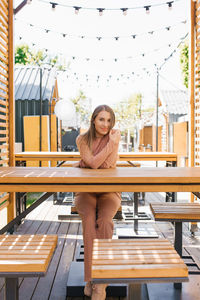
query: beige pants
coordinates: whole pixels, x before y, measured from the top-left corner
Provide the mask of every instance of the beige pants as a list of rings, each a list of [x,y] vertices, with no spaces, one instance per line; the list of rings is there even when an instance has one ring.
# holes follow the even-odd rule
[[[75,205],[80,216],[82,220],[83,235],[84,245],[84,263],[85,277],[85,281],[91,281],[91,271],[92,253],[93,239],[98,238],[100,239],[105,238],[112,238],[114,225],[112,220],[117,211],[120,206],[121,201],[121,197],[119,193],[76,193],[75,200]],[[96,217],[96,206],[97,208],[97,220]]]

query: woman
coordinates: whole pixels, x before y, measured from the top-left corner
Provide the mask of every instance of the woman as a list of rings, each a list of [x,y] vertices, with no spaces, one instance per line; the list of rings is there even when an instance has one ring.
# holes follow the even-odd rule
[[[93,239],[97,238],[101,239],[108,238],[112,238],[113,232],[113,224],[112,220],[120,205],[121,197],[119,193],[87,193],[76,193],[75,200],[75,204],[78,212],[81,217],[82,221],[84,248],[84,259],[85,277],[86,285],[84,291],[85,295],[92,297],[92,300],[104,300],[106,297],[106,284],[91,284],[91,271],[92,253]],[[120,138],[120,131],[113,129],[115,122],[115,116],[113,111],[108,105],[99,105],[94,111],[92,115],[88,131],[84,134],[78,136],[76,142],[81,156],[81,160],[79,164],[79,168],[89,168],[96,169],[100,168],[104,169],[111,168],[115,168],[118,157],[118,149]]]

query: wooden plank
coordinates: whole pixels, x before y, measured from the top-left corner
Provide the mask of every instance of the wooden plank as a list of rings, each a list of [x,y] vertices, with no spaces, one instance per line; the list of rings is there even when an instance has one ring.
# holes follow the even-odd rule
[[[151,257],[152,258],[148,258],[144,257],[143,259],[136,259],[126,258],[121,257],[121,259],[111,258],[113,259],[95,259],[94,263],[93,261],[93,266],[100,265],[117,265],[122,267],[122,269],[124,265],[136,265],[155,264],[176,264],[181,263],[181,262],[180,258],[159,258],[155,259]],[[156,269],[156,266],[155,267]]]
[[[98,246],[99,244],[100,248],[102,245],[108,245],[108,241],[109,243],[109,245],[116,245],[116,244],[120,246],[121,245],[127,245],[128,242],[128,244],[141,245],[146,245],[154,243],[159,244],[171,245],[171,244],[168,240],[160,238],[161,239],[149,238],[146,240],[138,240],[124,239],[120,240],[116,239],[95,239],[93,244],[95,245],[93,246]]]
[[[200,220],[200,204],[198,203],[191,203],[177,204],[165,203],[165,205],[157,203],[150,204],[150,207],[155,218],[156,219],[183,219],[192,220],[190,219]]]
[[[57,235],[53,235],[49,241],[45,242],[43,236],[39,236],[37,241],[33,242],[29,240],[20,242],[20,238],[16,237],[14,241],[7,239],[3,237],[2,241],[0,243],[0,250],[7,250],[7,260],[5,256],[4,259],[0,259],[0,272],[46,272],[48,265],[52,255],[57,243]],[[21,254],[26,254],[26,250],[33,250],[34,248],[37,253],[38,249],[44,250],[48,250],[46,257],[42,259],[38,254],[35,258],[31,260],[29,255],[21,257],[16,260],[10,258],[9,251],[11,251],[11,257],[15,250],[22,250]],[[27,239],[27,237],[24,238]]]
[[[172,248],[166,249],[162,248],[162,247],[159,249],[154,250],[153,248],[144,247],[143,251],[142,252],[146,253],[150,254],[148,253],[153,253],[157,254],[159,250],[159,253],[171,253],[175,254],[176,253],[175,250],[170,249]],[[132,255],[136,253],[140,253],[141,249],[140,247],[136,247],[132,249],[129,249],[127,254]],[[98,250],[99,251],[94,251],[93,254],[95,255],[100,254],[98,255],[103,255],[107,254],[107,252],[105,249],[104,251]],[[122,251],[121,249],[117,250],[117,248],[114,253],[116,254],[114,255],[120,255]]]
[[[75,161],[80,160],[80,153],[78,152],[48,152],[42,151],[44,152],[25,151],[27,152],[16,153],[15,155],[15,159],[18,160],[26,160],[29,158],[34,159],[49,160],[53,160],[60,161],[58,160]],[[129,152],[130,153],[123,152],[119,152],[119,160],[122,161],[133,161],[137,160],[154,161],[158,160],[165,161],[177,161],[177,157],[176,153],[160,152],[149,152],[145,153]]]
[[[0,83],[1,81],[0,88],[0,89],[4,91],[6,94],[8,91],[8,90],[7,86],[2,85],[2,81],[0,77]],[[1,104],[6,105],[7,104],[6,101],[2,101],[1,99]],[[7,97],[7,99],[8,99],[8,98]]]
[[[36,151],[46,151],[50,150],[50,145],[49,120],[49,116],[42,116],[42,145],[42,149],[40,149],[40,120],[39,116],[24,116],[24,143],[25,151],[33,150]],[[39,166],[39,162],[38,158],[36,162],[31,161],[31,160],[27,162],[27,166],[33,167],[38,166]],[[48,167],[48,163],[43,161],[42,166],[47,167]]]
[[[7,78],[6,79],[8,78],[8,74],[2,70],[0,68],[0,75],[5,77],[3,78],[1,76],[1,81],[7,85],[8,83],[8,81],[6,80],[4,78]],[[0,37],[2,37],[2,33],[0,31]]]
[[[170,184],[176,186],[176,184],[183,184],[190,185],[200,183],[200,174],[199,169],[194,167],[170,168],[127,168],[105,169],[95,169],[73,168],[63,169],[65,168],[44,168],[4,167],[0,167],[0,183],[33,183],[33,179],[35,183],[60,183],[58,184],[67,183],[84,183],[119,184],[140,184],[144,185],[155,184]]]
[[[8,10],[6,6],[4,5],[2,1],[0,3],[1,12],[2,10],[7,17],[8,15]]]
[[[6,12],[2,6],[2,3],[0,6],[0,11],[1,19],[2,21],[2,17],[4,19],[7,24],[8,22],[8,12]]]
[[[2,0],[2,2],[7,9],[8,6],[8,1],[4,0]]]
[[[8,120],[8,116],[6,115],[4,115],[0,114],[0,120],[6,120],[7,121]]]
[[[188,275],[188,271],[186,266],[183,262],[183,264],[167,264],[149,265],[151,264],[145,265],[127,265],[121,266],[115,265],[107,266],[109,265],[96,266],[92,266],[92,278],[168,278],[183,277],[187,277]]]
[[[152,257],[156,259],[160,259],[159,258],[163,259],[167,259],[167,258],[171,259],[176,258],[174,259],[179,259],[180,257],[175,250],[172,254],[172,252],[168,250],[168,253],[165,253],[156,251],[153,253],[147,252],[142,252],[142,254],[137,253],[131,254],[127,253],[122,254],[122,253],[117,255],[116,253],[115,256],[115,260],[117,261],[123,259],[121,258],[128,259],[140,260],[147,259],[152,259]],[[97,255],[93,255],[94,263],[95,265],[97,261],[101,260],[108,261],[113,260],[113,258],[108,253],[102,254],[97,253],[99,254]]]

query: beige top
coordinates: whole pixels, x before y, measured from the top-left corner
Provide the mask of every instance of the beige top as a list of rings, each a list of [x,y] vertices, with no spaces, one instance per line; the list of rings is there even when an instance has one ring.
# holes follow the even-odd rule
[[[109,135],[107,135],[101,138],[97,138],[94,140],[92,145],[92,149],[90,149],[86,142],[84,140],[81,135],[79,135],[76,140],[77,145],[80,153],[81,159],[79,166],[82,168],[103,169],[114,168],[116,167],[116,163],[118,159],[118,149],[119,143],[117,142],[113,142],[113,141],[109,139]]]

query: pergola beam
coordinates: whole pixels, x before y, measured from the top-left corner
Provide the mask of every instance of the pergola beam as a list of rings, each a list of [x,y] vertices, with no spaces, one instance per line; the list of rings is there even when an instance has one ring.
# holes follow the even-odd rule
[[[29,0],[23,0],[14,10],[14,15],[15,15],[29,2],[31,1]]]

